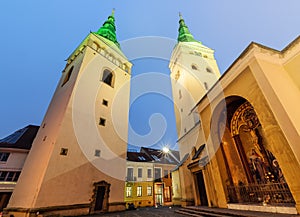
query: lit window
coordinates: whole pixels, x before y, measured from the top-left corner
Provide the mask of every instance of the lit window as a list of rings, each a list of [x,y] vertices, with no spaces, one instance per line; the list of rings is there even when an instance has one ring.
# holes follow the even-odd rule
[[[7,161],[10,154],[9,152],[0,152],[0,161],[2,162],[6,162]]]
[[[65,85],[69,80],[71,76],[74,66],[72,66],[69,70],[65,76],[62,84],[61,87]]]
[[[113,73],[107,69],[106,68],[103,72],[102,81],[112,87],[113,86],[112,81],[113,83]]]
[[[151,186],[147,186],[147,196],[152,196],[152,187]]]
[[[138,178],[142,178],[142,168],[138,168]]]
[[[99,125],[104,126],[105,126],[106,120],[107,119],[101,118],[100,117],[99,124]]]
[[[142,196],[142,186],[138,186],[137,189],[137,194],[138,198],[140,196]]]
[[[130,186],[126,187],[126,197],[132,197],[132,188],[133,187]]]

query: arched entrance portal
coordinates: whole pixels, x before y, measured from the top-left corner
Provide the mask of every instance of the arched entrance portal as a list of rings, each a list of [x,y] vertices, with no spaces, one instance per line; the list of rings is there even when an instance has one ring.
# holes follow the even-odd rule
[[[261,203],[272,204],[289,203],[294,204],[294,201],[276,158],[267,148],[263,136],[263,130],[256,113],[251,104],[246,100],[240,97],[226,99],[227,113],[225,132],[221,138],[220,154],[217,156],[221,157],[225,165],[225,170],[220,171],[226,187],[227,198],[229,203]],[[224,126],[224,121],[218,124]]]

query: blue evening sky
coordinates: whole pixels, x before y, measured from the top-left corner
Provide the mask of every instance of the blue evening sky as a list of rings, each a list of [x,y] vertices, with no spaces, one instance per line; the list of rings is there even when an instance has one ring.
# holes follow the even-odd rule
[[[117,9],[115,13],[117,32],[117,37],[119,42],[137,37],[152,36],[164,37],[177,40],[178,31],[178,12],[181,12],[189,29],[196,39],[201,41],[205,45],[215,50],[215,54],[221,73],[225,71],[246,47],[253,41],[275,49],[281,50],[299,35],[300,15],[299,11],[300,5],[300,0],[275,1],[271,0],[254,0],[250,1],[230,0],[212,0],[208,1],[198,0],[182,1],[166,0],[160,1],[156,0],[146,1],[135,0],[121,1],[111,1],[89,0],[84,1],[72,0],[57,0],[47,1],[29,0],[25,1],[3,0],[0,3],[0,39],[1,43],[0,66],[0,97],[1,101],[0,112],[0,138],[7,136],[16,130],[30,124],[40,125],[51,99],[65,64],[65,60],[86,36],[91,31],[97,31],[110,14],[113,7]],[[136,134],[144,135],[150,132],[149,118],[155,113],[159,113],[167,120],[167,129],[161,140],[155,143],[159,145],[164,144],[174,145],[176,140],[172,103],[169,98],[160,94],[149,93],[131,103],[130,122]],[[168,76],[168,62],[153,58],[134,60],[133,77],[143,73],[152,72],[160,72]],[[170,82],[165,82],[165,90],[167,94],[171,93]],[[158,83],[152,80],[154,86]]]

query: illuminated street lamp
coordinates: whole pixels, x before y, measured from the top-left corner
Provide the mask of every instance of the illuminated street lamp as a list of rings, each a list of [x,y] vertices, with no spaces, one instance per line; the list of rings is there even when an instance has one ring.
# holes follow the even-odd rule
[[[170,151],[170,149],[166,146],[165,145],[162,149],[163,153],[168,154]]]
[[[164,146],[162,149],[162,152],[166,155],[171,155],[173,158],[174,159],[178,162],[176,163],[180,163],[180,162],[173,154],[170,150],[168,146]]]

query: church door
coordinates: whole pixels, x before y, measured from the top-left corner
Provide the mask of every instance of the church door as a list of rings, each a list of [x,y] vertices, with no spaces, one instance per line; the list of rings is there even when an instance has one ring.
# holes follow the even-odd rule
[[[101,211],[103,208],[104,194],[105,196],[106,187],[104,186],[98,186],[97,189],[96,198],[95,205],[95,209],[93,210],[97,211]]]
[[[206,193],[205,185],[203,175],[202,169],[200,172],[196,173],[196,177],[198,189],[199,194],[200,198],[201,206],[208,206],[207,194]]]

